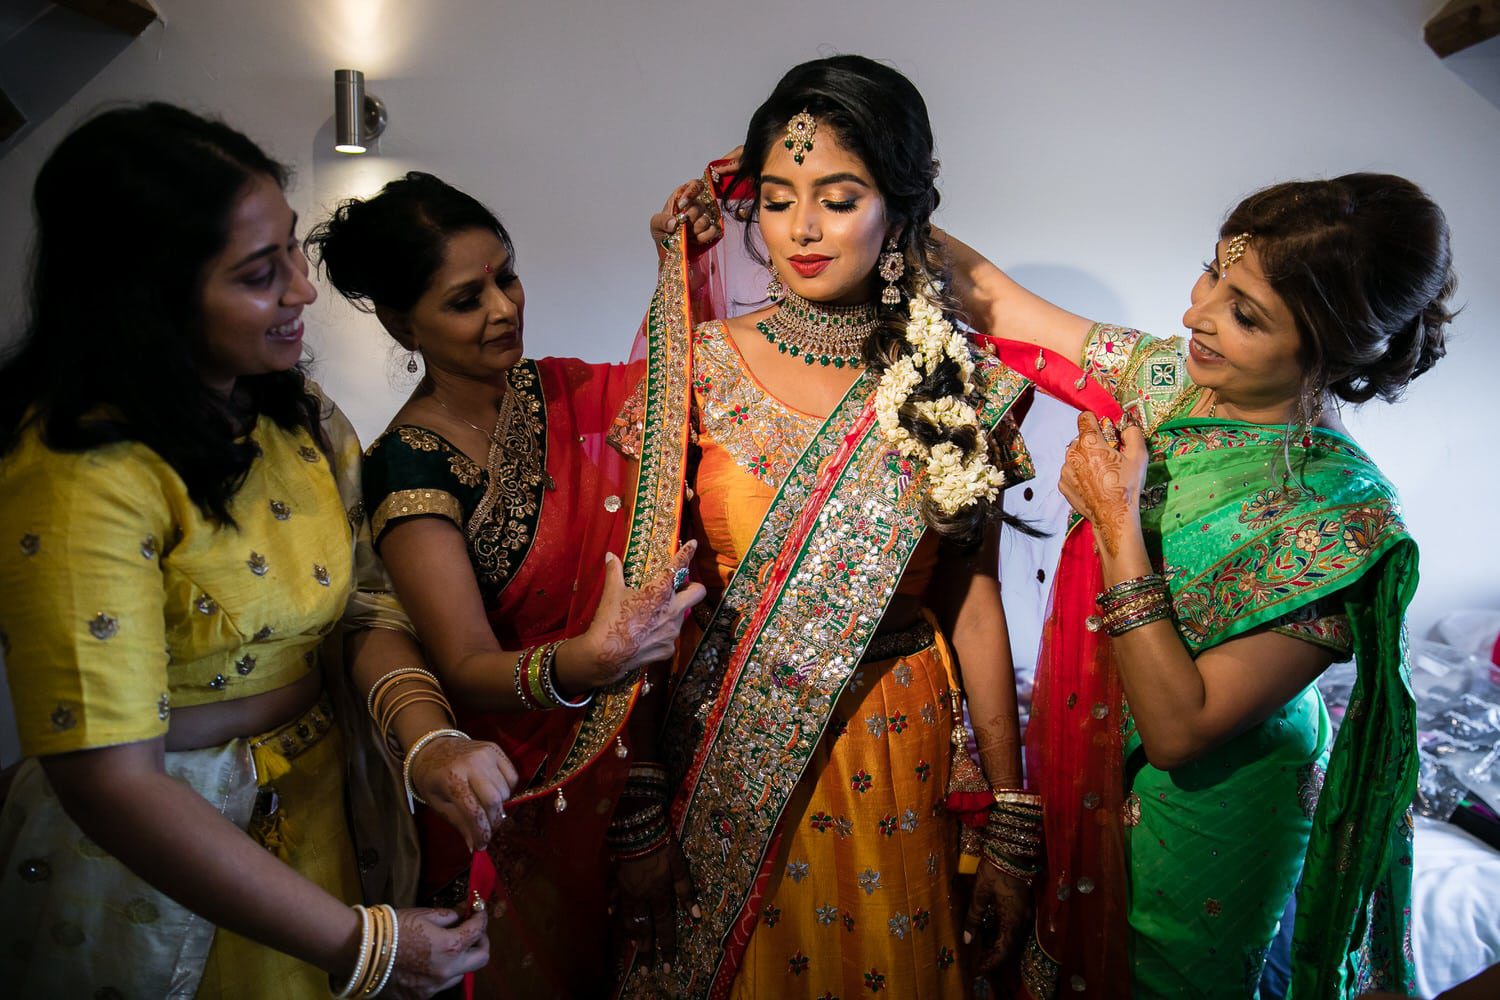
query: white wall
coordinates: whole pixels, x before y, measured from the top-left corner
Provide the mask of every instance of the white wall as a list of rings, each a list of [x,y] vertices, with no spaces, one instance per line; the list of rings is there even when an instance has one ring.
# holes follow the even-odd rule
[[[1439,0],[1177,0],[959,3],[946,0],[795,0],[499,4],[482,0],[152,0],[164,16],[59,110],[0,156],[0,327],[19,317],[26,254],[29,187],[44,156],[74,122],[104,101],[159,97],[218,112],[297,168],[292,204],[310,221],[341,196],[368,193],[404,170],[421,167],[448,178],[499,210],[515,237],[528,294],[530,350],[604,360],[622,357],[649,292],[654,268],[644,222],[673,185],[740,140],[748,115],[790,64],[826,53],[857,52],[890,60],[918,84],[930,104],[943,163],[941,223],[1074,311],[1172,333],[1223,212],[1248,191],[1275,180],[1372,168],[1406,174],[1425,186],[1449,212],[1466,310],[1453,329],[1451,355],[1395,409],[1374,403],[1347,422],[1403,490],[1409,520],[1423,547],[1423,580],[1412,618],[1419,630],[1449,607],[1500,607],[1500,545],[1483,523],[1500,489],[1487,388],[1500,363],[1500,215],[1500,86],[1500,39],[1445,65],[1420,42],[1420,26]],[[374,322],[325,294],[309,318],[319,376],[368,439],[397,407],[403,373]],[[392,120],[378,155],[349,159],[330,152],[333,68],[362,68]],[[1014,554],[1006,582],[1018,649],[1033,649],[1041,594],[1028,553]],[[1061,441],[1055,419],[1034,435],[1050,487]],[[0,48],[7,62],[46,50],[22,34]]]

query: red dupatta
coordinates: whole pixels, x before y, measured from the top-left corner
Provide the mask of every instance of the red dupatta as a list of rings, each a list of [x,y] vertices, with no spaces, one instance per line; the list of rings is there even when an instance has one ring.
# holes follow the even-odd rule
[[[1037,885],[1035,941],[1027,946],[1041,951],[1023,958],[1022,984],[1028,996],[1050,996],[1058,986],[1096,996],[1130,996],[1128,882],[1123,833],[1124,786],[1121,736],[1123,692],[1107,635],[1086,626],[1097,615],[1096,596],[1103,587],[1102,568],[1095,550],[1091,523],[1076,517],[1069,527],[1057,568],[1039,654],[1025,751],[1028,786],[1044,800],[1045,870]],[[1073,407],[1118,421],[1123,413],[1117,400],[1099,383],[1087,379],[1079,389],[1082,368],[1067,358],[1029,344],[985,336],[1006,364],[1028,375],[1043,392]]]
[[[468,869],[470,898],[459,906],[466,912],[476,891],[490,906],[493,940],[505,939],[506,949],[492,949],[491,964],[467,982],[465,992],[482,996],[565,995],[594,985],[572,961],[571,949],[580,945],[607,949],[606,870],[597,850],[610,815],[592,807],[617,797],[629,762],[611,752],[627,713],[604,706],[546,712],[483,712],[456,704],[458,727],[475,739],[497,742],[515,763],[527,790],[507,802],[508,820],[495,831],[486,857],[470,855],[457,831],[430,809],[418,815],[423,847],[423,898],[428,898]],[[642,378],[643,365],[590,365],[574,359],[545,358],[534,362],[545,413],[547,472],[557,487],[544,493],[531,541],[515,573],[486,611],[501,648],[515,650],[583,632],[591,621],[602,591],[605,552],[623,554],[636,478],[635,463],[606,444],[616,412]],[[558,810],[559,796],[581,807]],[[623,498],[610,512],[606,497]]]

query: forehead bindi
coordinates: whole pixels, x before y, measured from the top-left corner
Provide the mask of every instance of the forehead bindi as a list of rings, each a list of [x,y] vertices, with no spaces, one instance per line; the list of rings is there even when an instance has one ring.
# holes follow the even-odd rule
[[[444,260],[431,286],[445,294],[471,285],[485,277],[504,272],[510,265],[510,256],[504,245],[495,234],[486,230],[470,229],[453,235],[447,240],[444,250]]]

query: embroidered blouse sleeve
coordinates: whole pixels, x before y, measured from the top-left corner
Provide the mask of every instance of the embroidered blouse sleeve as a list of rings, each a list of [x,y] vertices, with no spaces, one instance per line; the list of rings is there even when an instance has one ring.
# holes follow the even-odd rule
[[[1143,415],[1150,424],[1155,415],[1166,412],[1191,385],[1186,372],[1186,345],[1181,337],[1158,338],[1134,329],[1108,324],[1095,324],[1087,339],[1081,361],[1086,372],[1108,389],[1123,406],[1144,404],[1146,411]]]
[[[1269,624],[1269,630],[1318,645],[1335,653],[1335,662],[1345,662],[1353,657],[1353,635],[1349,620],[1346,614],[1336,609],[1337,601],[1323,596],[1318,601],[1283,616]]]
[[[187,499],[179,481],[157,457],[139,444],[113,445],[79,454],[60,454],[41,448],[33,439],[19,446],[0,488],[0,523],[8,526],[0,556],[0,630],[22,751],[27,756],[54,754],[153,739],[166,734],[170,708],[165,608],[166,590],[160,558],[174,536],[170,489],[175,482],[179,501]]]
[[[462,531],[479,496],[483,473],[479,466],[437,434],[416,426],[399,426],[377,439],[365,456],[362,475],[364,499],[369,511],[371,537],[377,549],[386,530],[398,522],[411,517],[435,516],[447,519]]]

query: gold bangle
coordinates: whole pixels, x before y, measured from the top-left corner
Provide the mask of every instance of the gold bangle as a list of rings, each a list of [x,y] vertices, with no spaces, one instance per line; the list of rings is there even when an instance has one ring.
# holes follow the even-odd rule
[[[380,914],[384,927],[384,933],[379,963],[371,963],[370,980],[364,996],[376,996],[385,988],[395,967],[399,940],[399,927],[395,910],[387,903],[370,909]]]
[[[373,683],[367,698],[367,708],[373,720],[379,715],[377,707],[386,690],[405,680],[413,680],[423,677],[440,690],[440,684],[436,676],[424,669],[413,667],[401,667],[384,674]]]
[[[1114,585],[1097,595],[1096,601],[1102,608],[1143,592],[1167,591],[1166,580],[1159,574],[1154,572],[1123,581]]]
[[[359,983],[352,996],[365,997],[370,995],[370,989],[373,984],[380,957],[385,947],[386,936],[384,915],[378,907],[369,907],[366,912],[372,926],[372,943],[370,960]]]
[[[451,705],[441,692],[427,688],[419,688],[393,697],[385,707],[386,711],[380,725],[380,732],[384,735],[390,736],[395,721],[401,711],[413,705],[426,702],[438,705],[443,709],[447,721],[451,724],[457,720]]]
[[[1105,608],[1101,607],[1100,615],[1107,621],[1129,616],[1145,610],[1168,605],[1168,598],[1163,594],[1152,593],[1128,600]]]
[[[1106,617],[1105,630],[1111,637],[1119,637],[1130,631],[1158,621],[1171,620],[1172,612],[1170,605],[1163,603],[1162,605],[1144,610],[1134,615],[1112,618]]]

